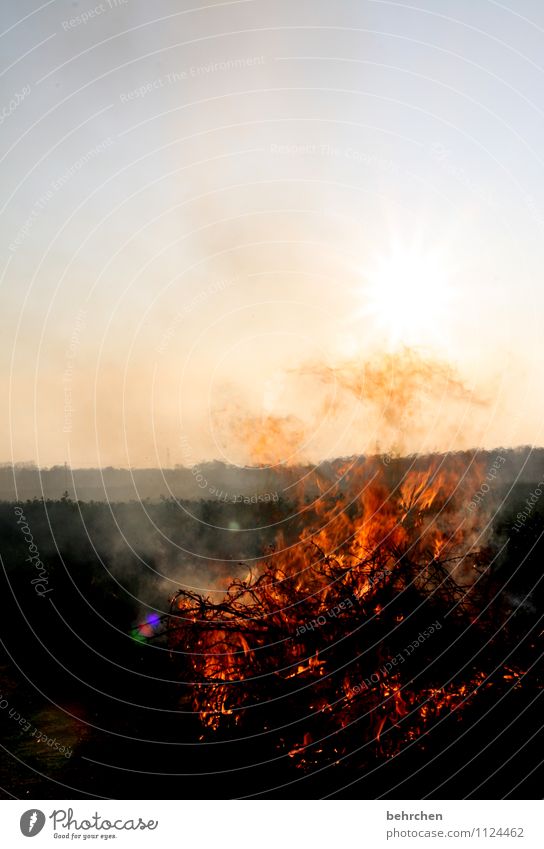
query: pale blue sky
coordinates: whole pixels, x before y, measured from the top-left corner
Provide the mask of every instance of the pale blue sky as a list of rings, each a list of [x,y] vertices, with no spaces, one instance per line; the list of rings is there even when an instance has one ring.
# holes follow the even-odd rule
[[[542,442],[540,372],[542,358],[544,186],[544,8],[539,2],[437,1],[422,3],[261,0],[233,3],[125,2],[8,2],[0,9],[0,172],[3,188],[0,216],[0,266],[3,316],[1,387],[10,404],[0,434],[0,458],[81,464],[151,464],[184,460],[179,436],[187,434],[196,456],[217,457],[229,449],[227,435],[217,436],[217,417],[227,404],[242,404],[255,414],[312,416],[314,397],[294,389],[284,371],[318,358],[333,362],[409,343],[450,362],[488,403],[484,412],[465,411],[463,434],[435,429],[423,442],[407,442],[410,448]],[[369,449],[369,441],[355,431],[336,441],[322,434],[311,441],[309,456]],[[407,270],[397,297],[370,295],[394,251]],[[433,293],[413,287],[418,310],[405,294],[421,265],[431,267],[432,285],[449,296],[436,307]],[[234,444],[231,459],[244,459]]]

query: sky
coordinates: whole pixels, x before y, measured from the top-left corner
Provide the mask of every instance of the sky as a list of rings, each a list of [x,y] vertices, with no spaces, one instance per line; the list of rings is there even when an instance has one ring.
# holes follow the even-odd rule
[[[541,389],[544,241],[543,82],[544,7],[535,0],[423,0],[417,4],[376,0],[240,0],[232,2],[5,0],[0,9],[0,283],[1,289],[0,386],[4,400],[0,434],[0,461],[81,466],[158,466],[216,458],[235,463],[306,461],[373,450],[421,451],[543,443],[544,400]],[[409,399],[395,393],[409,381],[405,363],[417,363],[419,378]],[[377,373],[384,378],[384,395],[369,390]]]

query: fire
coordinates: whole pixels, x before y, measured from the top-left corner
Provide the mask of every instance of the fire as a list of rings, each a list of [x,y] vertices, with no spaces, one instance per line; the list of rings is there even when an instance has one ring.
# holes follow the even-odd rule
[[[308,523],[296,545],[276,549],[256,574],[232,581],[219,602],[188,591],[179,591],[173,599],[169,628],[170,647],[184,667],[184,680],[193,681],[193,705],[208,733],[234,733],[235,728],[251,729],[256,706],[272,704],[279,714],[298,718],[279,744],[294,762],[305,768],[327,760],[335,761],[348,751],[352,736],[359,746],[373,744],[381,757],[392,757],[402,747],[420,739],[433,724],[470,704],[480,689],[497,685],[479,668],[451,681],[432,665],[452,637],[472,623],[476,641],[483,619],[478,620],[480,562],[486,555],[486,543],[466,506],[484,473],[478,461],[458,470],[450,457],[415,462],[399,479],[379,458],[370,458],[361,466],[349,492],[335,490],[308,510]],[[504,668],[504,681],[516,681],[520,671]]]
[[[334,485],[317,478],[319,498],[311,505],[303,491],[292,512],[304,520],[298,539],[286,543],[279,534],[276,547],[247,578],[231,580],[220,601],[182,589],[173,597],[167,637],[184,682],[190,682],[193,710],[198,713],[207,734],[229,735],[275,733],[277,749],[302,769],[340,761],[354,751],[386,758],[396,756],[403,747],[420,743],[437,723],[453,720],[487,689],[517,686],[522,673],[512,665],[503,668],[491,657],[499,638],[486,639],[494,609],[486,602],[491,580],[492,547],[488,536],[494,507],[492,495],[475,511],[467,508],[485,476],[485,468],[476,453],[399,459],[386,454],[345,462]],[[467,393],[461,381],[445,366],[434,367],[414,353],[396,359],[391,355],[359,374],[353,367],[333,370],[311,367],[306,373],[375,404],[382,400],[382,421],[392,429],[395,408],[414,416],[419,397],[430,393],[438,380],[452,398],[464,398]],[[303,437],[294,420],[277,418],[265,434],[256,432],[248,442],[252,455],[273,463]],[[478,648],[480,665],[447,666],[443,659],[452,645],[467,646],[473,654]]]

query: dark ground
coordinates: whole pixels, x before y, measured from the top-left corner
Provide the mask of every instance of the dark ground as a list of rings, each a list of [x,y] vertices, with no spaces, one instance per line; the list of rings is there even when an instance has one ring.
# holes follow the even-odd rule
[[[141,560],[167,575],[185,574],[185,581],[207,585],[227,570],[234,575],[237,558],[256,556],[274,537],[273,528],[248,535],[217,531],[195,536],[194,520],[172,502],[117,504],[113,513],[107,504],[36,500],[20,504],[48,575],[46,597],[39,597],[30,582],[36,575],[12,503],[0,503],[0,550],[2,557],[1,679],[0,690],[0,726],[2,749],[0,785],[3,798],[230,798],[260,794],[273,798],[318,798],[331,794],[341,798],[542,798],[543,703],[542,696],[542,567],[544,551],[544,505],[536,504],[520,533],[512,533],[512,523],[533,486],[526,483],[503,487],[507,502],[494,519],[496,540],[511,539],[494,568],[498,583],[509,581],[507,592],[516,617],[515,641],[529,647],[536,664],[526,686],[510,688],[500,701],[485,692],[466,709],[461,722],[452,713],[417,744],[386,760],[369,747],[363,766],[353,758],[304,775],[285,754],[278,755],[278,731],[246,740],[202,742],[199,718],[191,713],[190,688],[178,680],[177,667],[162,641],[138,642],[131,637],[132,627],[151,609],[160,609],[176,586],[159,579]],[[265,526],[289,513],[288,504],[242,506],[207,503],[184,505],[208,525]],[[70,758],[36,740],[35,729],[73,751]],[[198,542],[199,559],[168,545],[163,537],[169,537],[188,550]],[[27,731],[8,714],[12,709],[31,725]],[[300,531],[300,520],[287,527],[288,536]],[[131,552],[120,535],[121,528],[137,553]],[[215,560],[221,552],[231,566]],[[150,515],[159,530],[151,530]]]

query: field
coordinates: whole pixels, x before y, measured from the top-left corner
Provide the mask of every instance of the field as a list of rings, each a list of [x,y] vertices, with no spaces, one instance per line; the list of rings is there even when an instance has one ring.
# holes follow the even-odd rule
[[[316,499],[311,487],[266,501],[169,498],[111,502],[37,498],[0,503],[0,549],[2,557],[2,671],[0,723],[4,753],[0,784],[6,798],[228,798],[249,796],[315,798],[332,794],[342,798],[541,798],[542,634],[542,582],[544,503],[539,500],[540,456],[502,451],[499,465],[491,452],[473,465],[470,456],[344,461],[329,478],[330,487]],[[372,513],[369,498],[383,497]],[[464,533],[455,522],[462,511]]]

